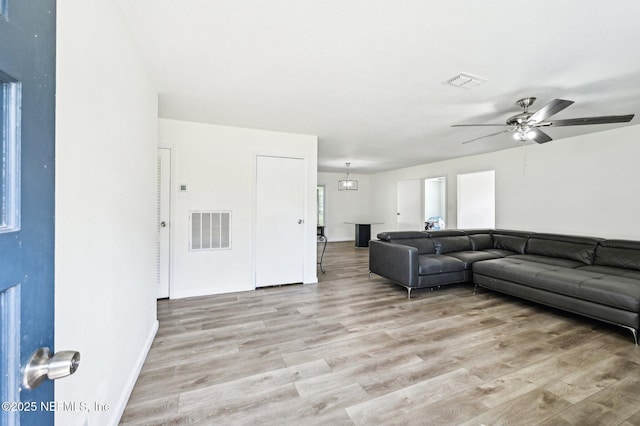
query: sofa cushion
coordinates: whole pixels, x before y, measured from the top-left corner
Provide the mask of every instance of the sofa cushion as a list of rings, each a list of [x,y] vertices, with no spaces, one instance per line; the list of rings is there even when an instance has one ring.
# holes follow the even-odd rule
[[[528,241],[526,248],[526,253],[554,258],[571,259],[589,265],[593,263],[596,248],[601,239],[595,238],[571,236],[555,234],[532,234]]]
[[[468,234],[470,240],[472,244],[472,249],[476,251],[479,250],[492,249],[494,246],[492,237],[490,233],[474,233],[472,234]]]
[[[521,231],[497,230],[492,232],[493,244],[493,249],[505,250],[522,254],[524,254],[529,234]]]
[[[529,286],[521,285],[480,275],[474,276],[473,281],[483,287],[509,294],[529,300],[544,304],[615,324],[618,324],[636,329],[640,329],[640,317],[638,313],[631,311],[614,308],[603,304],[568,296],[539,289]]]
[[[461,260],[464,264],[465,269],[470,269],[475,262],[485,260],[493,259],[503,257],[498,254],[493,253],[485,251],[461,251],[457,252],[450,252],[445,255]]]
[[[508,281],[513,281],[522,284],[528,284],[531,279],[535,279],[536,275],[543,271],[565,269],[567,269],[562,266],[532,261],[517,255],[506,257],[505,258],[495,259],[478,262],[473,265],[473,272],[478,274],[485,275]]]
[[[460,230],[452,229],[451,230],[447,229],[448,230],[437,230],[423,231],[424,235],[428,235],[432,238],[441,237],[464,236],[467,235],[464,231]]]
[[[387,232],[382,232],[377,234],[377,238],[381,240],[389,242],[391,241],[404,239],[429,238],[429,236],[427,233],[420,231],[391,231]]]
[[[444,254],[450,252],[472,250],[472,244],[465,232],[458,230],[439,230],[437,231],[425,231],[431,238],[434,244],[437,254]]]
[[[607,275],[617,276],[631,278],[635,279],[640,280],[640,271],[621,268],[612,267],[608,266],[590,265],[586,265],[579,268],[581,270],[599,273]]]
[[[512,256],[515,259],[520,259],[528,261],[566,268],[577,268],[583,266],[587,266],[583,263],[578,261],[567,259],[551,257],[544,256],[540,255],[526,254],[517,254]]]
[[[507,258],[491,260],[476,263],[473,267],[474,275],[479,274],[522,285],[597,303],[616,308],[636,312],[640,311],[640,280],[619,276],[608,275],[580,268],[576,269],[530,261],[525,259],[518,259],[515,255]]]
[[[609,266],[628,269],[640,270],[640,241],[618,240],[603,240],[596,250],[594,265]]]
[[[469,251],[473,249],[471,241],[468,236],[464,235],[462,236],[438,237],[432,237],[433,242],[436,250],[436,253],[441,254],[445,254],[450,252]]]
[[[551,273],[547,272],[538,275],[535,287],[586,300],[625,310],[636,312],[640,311],[640,281],[630,278],[577,270],[564,270]]]
[[[398,244],[414,247],[418,250],[418,254],[431,254],[436,252],[433,242],[427,233],[420,231],[393,231],[389,232],[384,232],[377,234],[378,239],[388,242]]]
[[[482,251],[484,251],[493,254],[496,258],[500,258],[515,255],[519,253],[517,253],[512,251],[499,249],[486,249]]]
[[[427,238],[419,238],[415,239],[410,239],[394,240],[390,243],[397,244],[414,247],[418,250],[418,254],[432,254],[436,253],[435,247],[431,239]]]
[[[418,255],[418,275],[427,275],[452,272],[457,272],[465,270],[465,263],[458,259],[445,255],[433,254]]]

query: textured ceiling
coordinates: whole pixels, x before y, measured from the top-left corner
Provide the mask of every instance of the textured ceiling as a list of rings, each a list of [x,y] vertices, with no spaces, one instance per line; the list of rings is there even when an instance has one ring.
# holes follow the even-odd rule
[[[178,2],[171,0],[119,0],[132,33],[158,91],[160,117],[217,124],[314,135],[319,137],[319,171],[344,171],[344,162],[351,162],[352,173],[370,173],[514,147],[519,145],[508,133],[461,145],[463,141],[498,131],[494,128],[450,128],[453,123],[500,123],[520,111],[513,102],[528,95],[538,97],[532,112],[555,98],[574,100],[575,104],[556,115],[557,119],[598,115],[640,113],[640,56],[637,45],[640,40],[640,0],[564,0],[427,1],[423,0],[193,0]],[[638,116],[629,124],[587,126],[544,129],[555,139],[638,123]],[[476,88],[462,89],[442,84],[462,71],[488,80]]]

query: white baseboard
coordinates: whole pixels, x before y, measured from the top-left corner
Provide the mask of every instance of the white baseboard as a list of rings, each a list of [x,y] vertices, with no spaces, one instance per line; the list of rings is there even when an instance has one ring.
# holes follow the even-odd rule
[[[111,409],[112,416],[108,424],[115,426],[118,425],[123,414],[129,399],[143,366],[158,330],[160,321],[156,320],[151,328],[142,350],[139,356],[123,391],[116,405]]]
[[[255,290],[255,287],[243,287],[239,285],[235,286],[230,286],[226,287],[206,288],[185,289],[187,290],[177,291],[173,290],[170,295],[170,299],[178,299],[196,297],[216,295],[221,294],[225,294],[243,292]]]

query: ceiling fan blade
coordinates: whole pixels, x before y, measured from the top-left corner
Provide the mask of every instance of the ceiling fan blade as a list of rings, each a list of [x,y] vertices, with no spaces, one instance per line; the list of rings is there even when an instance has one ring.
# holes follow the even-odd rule
[[[507,130],[506,130],[483,136],[462,142],[462,144],[466,144],[472,142],[485,138],[512,131],[511,129]]]
[[[530,123],[537,123],[545,120],[555,114],[561,111],[574,103],[574,101],[559,99],[555,99],[544,106],[530,117],[527,121]]]
[[[599,124],[618,123],[622,123],[631,121],[634,117],[634,114],[627,114],[629,115],[608,116],[590,117],[586,117],[551,121],[550,124],[552,126],[562,126],[585,125]]]
[[[502,123],[504,124],[458,124],[450,126],[452,127],[468,127],[487,126],[493,126],[493,127],[497,126],[504,127],[509,125]]]
[[[535,142],[540,144],[552,141],[552,139],[549,135],[542,131],[537,128],[532,128],[528,131],[527,138]]]

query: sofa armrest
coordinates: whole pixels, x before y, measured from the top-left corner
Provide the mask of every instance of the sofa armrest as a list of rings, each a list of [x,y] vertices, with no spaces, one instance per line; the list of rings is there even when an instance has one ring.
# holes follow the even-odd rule
[[[380,241],[372,240],[369,247],[369,270],[371,272],[394,281],[408,287],[418,287],[418,250],[414,247]]]

